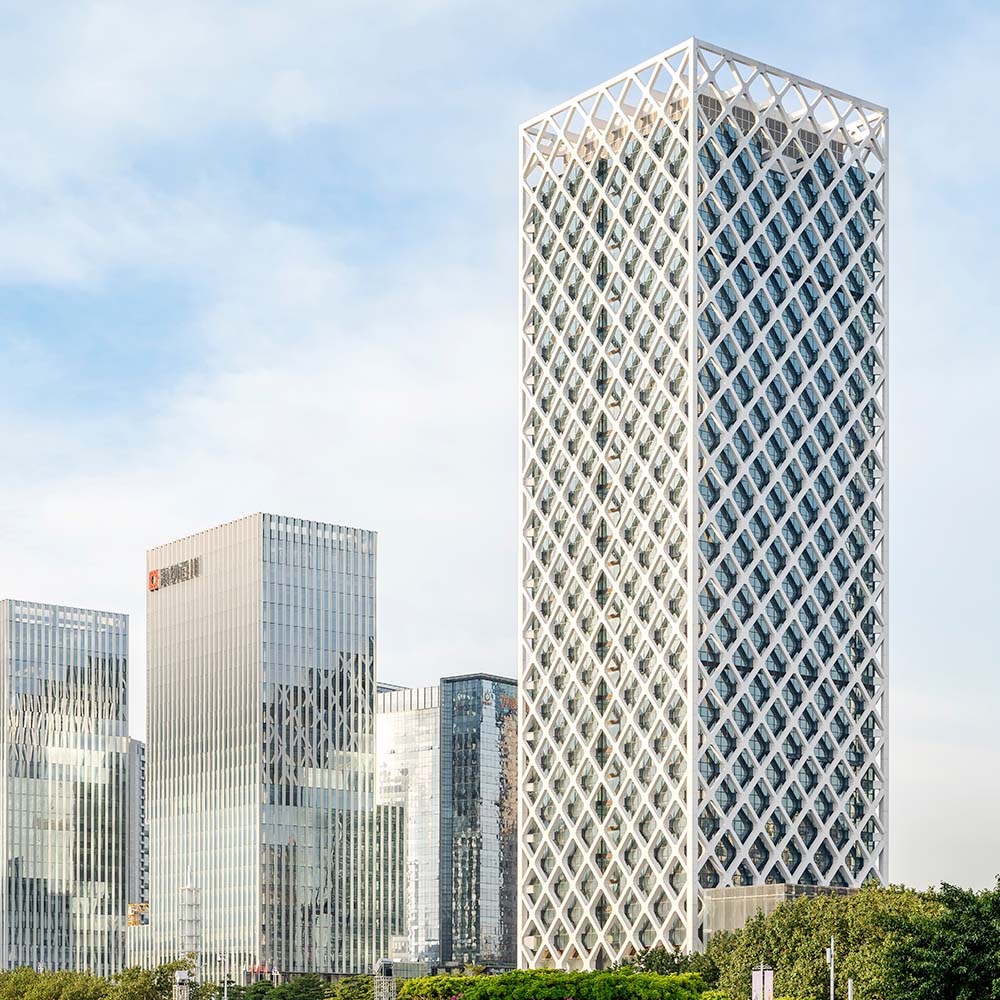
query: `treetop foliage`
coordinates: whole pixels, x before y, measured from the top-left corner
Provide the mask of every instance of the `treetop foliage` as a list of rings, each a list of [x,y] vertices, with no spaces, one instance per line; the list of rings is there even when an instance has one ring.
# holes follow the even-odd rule
[[[642,953],[622,968],[592,973],[551,970],[514,971],[498,975],[444,975],[399,982],[398,1000],[751,1000],[751,973],[762,961],[775,969],[775,994],[783,1000],[824,1000],[829,994],[829,972],[824,955],[832,935],[836,941],[836,988],[838,997],[847,997],[847,979],[853,979],[855,1000],[1000,1000],[1000,879],[994,889],[980,892],[945,885],[925,893],[897,887],[871,887],[849,896],[818,896],[785,902],[769,915],[757,914],[740,932],[714,934],[702,953],[688,954],[659,947]],[[0,1000],[171,1000],[175,971],[191,968],[183,959],[152,970],[128,969],[108,981],[84,972],[38,972],[24,968],[0,973]],[[372,976],[353,976],[330,982],[309,974],[276,986],[267,980],[248,986],[229,984],[229,1000],[375,1000]],[[190,1000],[221,1000],[223,987],[210,983],[193,987]]]
[[[1000,1000],[1000,879],[995,889],[979,892],[944,885],[938,890],[923,892],[897,887],[868,887],[853,895],[804,897],[784,903],[769,915],[758,914],[736,933],[713,935],[704,953],[691,955],[659,948],[638,955],[634,967],[659,972],[697,971],[712,989],[701,1000],[751,1000],[751,969],[763,962],[775,970],[775,996],[819,1000],[829,995],[829,971],[825,956],[832,935],[836,943],[835,975],[837,996],[847,996],[847,979],[853,980],[855,1000]]]
[[[610,971],[594,972],[569,972],[557,970],[514,971],[492,976],[456,976],[444,975],[404,981],[398,991],[399,1000],[699,1000],[705,991],[705,982],[696,974],[663,975],[624,968]]]

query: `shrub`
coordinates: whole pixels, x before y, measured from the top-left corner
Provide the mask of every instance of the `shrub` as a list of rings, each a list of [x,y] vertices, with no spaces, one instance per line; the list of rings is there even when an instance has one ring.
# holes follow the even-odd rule
[[[597,972],[568,972],[557,970],[514,971],[495,976],[439,976],[410,980],[403,983],[398,992],[399,1000],[700,1000],[707,987],[697,974],[663,975],[652,973],[639,973],[627,968],[617,970]]]

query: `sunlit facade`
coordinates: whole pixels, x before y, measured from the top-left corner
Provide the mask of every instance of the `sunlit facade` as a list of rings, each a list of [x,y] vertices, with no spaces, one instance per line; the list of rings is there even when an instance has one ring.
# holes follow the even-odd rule
[[[703,888],[774,883],[849,887],[886,878],[885,438],[887,111],[875,105],[692,39],[529,121],[521,129],[521,812],[522,836],[519,959],[523,965],[605,966],[655,944],[694,949],[701,942]]]
[[[441,963],[440,930],[441,735],[439,690],[438,686],[379,691],[376,732],[377,760],[377,796],[380,807],[399,809],[403,836],[397,841],[386,840],[387,853],[379,871],[403,873],[399,894],[387,896],[382,921],[394,931],[387,938],[387,956],[395,962],[420,963],[434,969]]]
[[[513,680],[482,674],[444,678],[438,686],[380,692],[377,733],[379,804],[400,808],[403,818],[403,890],[400,901],[402,916],[390,955],[395,961],[446,969],[478,964],[497,969],[516,965],[517,817],[517,686]],[[386,870],[397,867],[387,858]]]
[[[2,721],[3,782],[0,800],[5,897],[0,916],[3,926],[3,967],[87,970],[106,977],[124,966],[128,878],[127,849],[128,816],[127,765],[128,619],[122,614],[11,600],[0,601],[0,662],[2,666]]]
[[[368,972],[372,967],[374,814],[375,606],[376,537],[373,532],[267,514],[256,514],[154,549],[148,553],[148,798],[152,959],[158,963],[194,951],[202,974],[218,982],[225,974],[239,981],[263,969],[281,976]]]

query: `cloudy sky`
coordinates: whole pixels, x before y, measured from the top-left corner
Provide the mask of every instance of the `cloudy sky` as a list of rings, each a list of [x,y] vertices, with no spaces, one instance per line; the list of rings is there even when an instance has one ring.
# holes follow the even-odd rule
[[[891,878],[920,886],[943,880],[983,887],[1000,871],[1000,674],[993,619],[998,613],[1000,536],[981,520],[997,503],[1000,348],[995,319],[998,137],[992,107],[1000,18],[992,5],[854,2],[698,3],[412,0],[405,2],[45,2],[2,2],[0,167],[0,595],[130,611],[136,702],[142,697],[144,549],[259,509],[373,528],[380,532],[380,671],[385,680],[417,683],[472,670],[515,673],[516,522],[515,138],[517,122],[693,34],[891,107],[892,127]]]

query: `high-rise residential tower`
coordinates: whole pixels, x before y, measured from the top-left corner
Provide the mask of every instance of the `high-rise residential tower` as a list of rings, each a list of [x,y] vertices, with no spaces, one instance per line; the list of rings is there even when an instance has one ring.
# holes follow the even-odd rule
[[[769,882],[850,887],[886,877],[885,430],[887,115],[886,109],[693,39],[527,122],[520,133],[521,513],[521,963],[598,967],[658,943],[693,949],[701,941],[701,888]]]
[[[376,536],[373,532],[268,514],[256,514],[153,549],[148,554],[148,819],[150,831],[150,918],[152,961],[160,962],[193,950],[203,976],[240,980],[273,970],[281,976],[371,971],[374,813],[375,612]]]
[[[127,729],[128,621],[124,614],[12,600],[0,601],[0,704],[2,708],[2,784],[0,788],[0,852],[4,873],[4,899],[0,909],[3,968],[84,969],[105,977],[123,968],[125,957],[128,804],[127,787],[128,738]]]
[[[482,673],[445,678],[439,686],[379,692],[377,733],[379,804],[400,810],[404,834],[399,844],[405,855],[402,865],[389,854],[383,868],[401,872],[400,917],[391,912],[383,921],[400,925],[389,956],[395,961],[447,968],[481,964],[494,969],[514,966],[516,959],[517,807],[517,687],[515,681]]]

